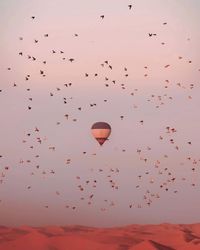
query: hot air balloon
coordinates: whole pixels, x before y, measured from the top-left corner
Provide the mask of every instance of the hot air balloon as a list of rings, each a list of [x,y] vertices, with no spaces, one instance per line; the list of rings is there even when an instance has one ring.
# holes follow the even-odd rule
[[[103,145],[104,143],[108,138],[111,132],[111,127],[108,123],[104,122],[97,122],[93,124],[91,128],[92,133],[93,137],[97,140],[100,145]]]

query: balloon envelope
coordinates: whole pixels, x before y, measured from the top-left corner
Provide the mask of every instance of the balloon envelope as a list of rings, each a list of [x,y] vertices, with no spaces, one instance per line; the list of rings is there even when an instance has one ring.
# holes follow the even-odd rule
[[[111,127],[108,123],[104,122],[97,122],[93,124],[91,128],[92,133],[93,137],[97,140],[100,145],[104,145],[103,144],[108,138],[111,132]]]

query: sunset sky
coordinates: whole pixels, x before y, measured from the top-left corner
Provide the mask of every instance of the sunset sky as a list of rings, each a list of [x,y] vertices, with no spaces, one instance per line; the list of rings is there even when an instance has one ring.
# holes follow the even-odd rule
[[[94,226],[112,226],[136,223],[140,224],[168,222],[175,223],[199,223],[200,199],[200,173],[199,138],[200,119],[199,115],[200,99],[200,54],[199,50],[200,38],[200,1],[196,0],[109,0],[89,0],[81,1],[59,0],[54,1],[42,0],[0,0],[0,7],[0,108],[1,127],[0,132],[0,208],[0,225],[27,225],[74,224]],[[111,125],[112,132],[108,140],[101,148],[91,134],[91,125],[98,121],[105,121]],[[169,125],[170,133],[166,132]],[[150,206],[146,204],[150,199]],[[42,139],[40,144],[37,138]]]

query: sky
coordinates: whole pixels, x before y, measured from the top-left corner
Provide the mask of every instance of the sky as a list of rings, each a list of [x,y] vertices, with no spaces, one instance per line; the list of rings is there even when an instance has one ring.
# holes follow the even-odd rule
[[[199,223],[200,199],[200,180],[199,135],[200,119],[198,115],[200,103],[199,93],[200,60],[199,45],[200,41],[199,18],[200,2],[197,0],[138,0],[134,1],[110,0],[96,0],[74,1],[64,0],[50,1],[0,0],[0,7],[0,75],[0,115],[1,119],[0,142],[0,224],[9,226],[32,225],[59,225],[76,224],[89,226],[106,227],[132,224],[183,223]],[[103,121],[110,124],[112,131],[108,141],[101,147],[91,135],[91,125],[98,121]]]

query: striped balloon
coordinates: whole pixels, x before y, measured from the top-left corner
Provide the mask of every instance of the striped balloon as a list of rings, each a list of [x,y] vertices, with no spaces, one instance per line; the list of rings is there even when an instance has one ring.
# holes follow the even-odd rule
[[[93,137],[97,140],[100,145],[103,145],[105,141],[106,141],[111,133],[111,127],[108,123],[104,122],[97,122],[93,124],[91,128],[92,133]]]

